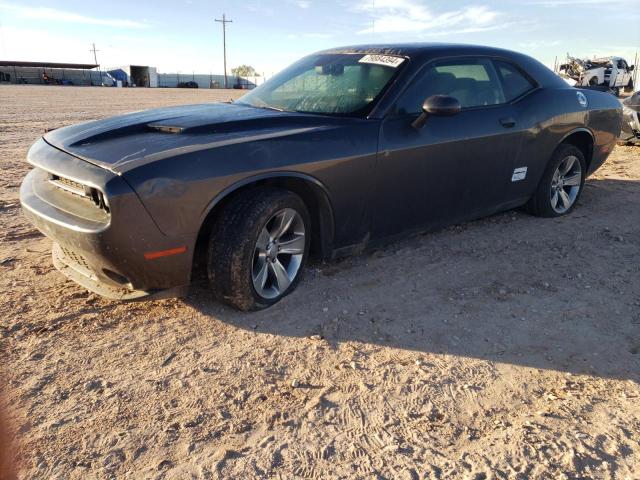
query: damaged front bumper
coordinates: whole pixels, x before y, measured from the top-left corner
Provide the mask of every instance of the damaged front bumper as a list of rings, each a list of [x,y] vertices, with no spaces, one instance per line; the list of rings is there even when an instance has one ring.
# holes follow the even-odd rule
[[[622,130],[620,136],[622,140],[628,141],[633,139],[640,140],[640,108],[636,109],[631,108],[627,106],[623,106],[623,121]]]
[[[185,296],[188,291],[188,285],[159,290],[137,290],[123,276],[124,286],[115,281],[101,279],[87,263],[82,256],[63,247],[59,243],[54,243],[52,250],[53,265],[65,276],[88,290],[101,296],[112,300],[127,301],[171,298]]]
[[[20,199],[25,216],[44,234],[54,241],[53,254],[54,265],[69,278],[91,291],[110,299],[123,300],[179,296],[185,293],[190,280],[192,258],[195,239],[182,236],[166,236],[158,228],[134,192],[122,177],[63,152],[40,140],[29,151],[28,160],[35,168],[25,177],[20,190]],[[183,245],[182,254],[149,258],[149,252],[165,251]],[[83,191],[91,193],[95,188],[104,198],[104,202],[93,201],[90,194],[83,196]]]

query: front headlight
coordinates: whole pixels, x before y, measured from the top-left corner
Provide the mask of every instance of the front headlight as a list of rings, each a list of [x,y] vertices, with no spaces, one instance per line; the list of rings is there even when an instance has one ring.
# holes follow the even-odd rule
[[[623,118],[629,125],[632,129],[636,131],[640,131],[640,113],[628,107],[623,105]]]

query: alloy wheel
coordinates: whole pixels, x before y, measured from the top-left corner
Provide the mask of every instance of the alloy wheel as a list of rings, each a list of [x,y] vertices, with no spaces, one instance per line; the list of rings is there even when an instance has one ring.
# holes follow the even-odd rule
[[[252,267],[252,275],[253,285],[257,294],[266,299],[273,299],[283,294],[294,280],[301,266],[305,252],[306,240],[306,234],[304,222],[300,214],[292,208],[286,208],[277,212],[268,220],[259,233],[255,246]]]
[[[563,159],[558,166],[552,178],[550,197],[551,205],[554,211],[559,214],[563,214],[571,208],[575,202],[582,185],[582,169],[580,161],[576,156],[570,155]]]

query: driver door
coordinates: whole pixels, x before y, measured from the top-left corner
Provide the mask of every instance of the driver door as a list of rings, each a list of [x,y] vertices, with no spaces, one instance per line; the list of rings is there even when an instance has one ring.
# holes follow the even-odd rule
[[[375,203],[373,232],[375,237],[382,237],[412,229],[433,228],[487,213],[505,201],[507,189],[513,173],[513,161],[521,142],[513,107],[505,102],[503,90],[491,60],[486,58],[464,58],[428,64],[401,96],[392,112],[382,122],[379,141],[378,168],[378,185]],[[430,116],[423,128],[417,129],[410,125],[420,113],[423,102],[428,97],[436,94],[451,95],[460,101],[463,110],[452,117]]]

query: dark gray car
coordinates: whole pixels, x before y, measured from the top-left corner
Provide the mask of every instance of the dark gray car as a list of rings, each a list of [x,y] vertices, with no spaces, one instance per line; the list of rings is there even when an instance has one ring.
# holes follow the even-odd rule
[[[570,87],[543,65],[528,56],[500,49],[448,44],[412,44],[391,46],[361,46],[332,49],[308,56],[235,102],[156,109],[63,128],[46,134],[31,147],[27,160],[35,167],[24,179],[20,198],[28,219],[54,241],[54,264],[66,275],[91,290],[111,298],[126,299],[184,294],[196,262],[205,262],[214,296],[245,311],[270,306],[294,289],[310,254],[326,259],[356,251],[396,235],[436,228],[525,205],[532,214],[550,217],[566,214],[574,208],[587,176],[596,170],[612,151],[621,128],[621,106],[613,95]]]

